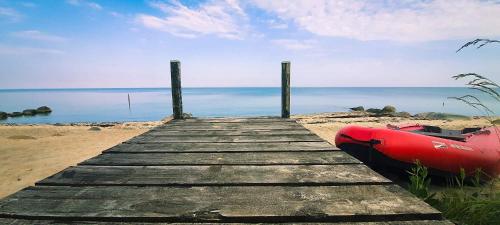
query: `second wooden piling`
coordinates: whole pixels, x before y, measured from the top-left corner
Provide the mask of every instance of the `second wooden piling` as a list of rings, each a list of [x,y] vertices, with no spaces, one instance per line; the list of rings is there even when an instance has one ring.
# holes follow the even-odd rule
[[[281,65],[282,85],[282,115],[281,113],[282,118],[289,118],[290,116],[290,62],[288,61],[283,61]]]
[[[176,60],[172,60],[171,62],[170,60],[171,76],[171,81],[172,99],[173,115],[174,119],[182,119],[183,117],[182,101],[181,80],[181,75],[180,62]]]

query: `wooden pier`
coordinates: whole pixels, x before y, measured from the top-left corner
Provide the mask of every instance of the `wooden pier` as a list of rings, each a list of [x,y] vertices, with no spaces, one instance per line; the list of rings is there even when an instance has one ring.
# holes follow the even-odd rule
[[[176,120],[153,129],[105,151],[100,155],[68,168],[0,201],[0,224],[48,224],[56,222],[67,223],[112,223],[116,224],[160,222],[169,223],[266,223],[319,222],[362,224],[452,224],[442,219],[441,213],[364,165],[359,161],[332,146],[291,119],[271,118],[247,118],[243,119],[194,119]]]
[[[282,80],[281,117],[190,119],[183,119],[180,61],[171,60],[172,106],[174,120],[107,150],[101,154],[51,176],[0,201],[0,224],[42,224],[63,223],[108,224],[149,223],[153,222],[170,223],[310,223],[320,222],[358,224],[419,224],[452,224],[442,219],[441,213],[382,176],[373,171],[356,159],[340,151],[290,118],[290,62],[282,62]]]

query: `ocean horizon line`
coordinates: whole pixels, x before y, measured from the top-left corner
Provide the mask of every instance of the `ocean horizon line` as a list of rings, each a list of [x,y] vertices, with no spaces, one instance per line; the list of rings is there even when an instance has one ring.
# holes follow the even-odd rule
[[[171,87],[91,87],[85,87],[81,88],[77,87],[71,87],[69,88],[0,88],[0,91],[36,91],[59,90],[122,90],[126,89],[130,90],[149,89],[171,89]],[[290,88],[296,88],[468,88],[463,86],[296,86]],[[245,88],[282,88],[279,86],[225,86],[209,87],[191,86],[181,87],[184,89],[222,89]]]

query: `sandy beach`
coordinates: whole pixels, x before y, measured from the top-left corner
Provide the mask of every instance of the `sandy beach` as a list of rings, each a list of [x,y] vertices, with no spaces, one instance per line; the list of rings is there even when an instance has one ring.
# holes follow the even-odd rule
[[[89,125],[65,125],[61,126],[47,125],[18,125],[14,126],[4,125],[0,125],[0,172],[2,181],[0,184],[0,198],[4,197],[21,189],[34,184],[37,181],[84,160],[97,155],[102,151],[140,134],[161,123],[162,122],[142,122],[138,123],[124,123],[109,127],[97,127]]]
[[[0,171],[2,183],[0,185],[0,198],[4,197],[30,185],[67,167],[97,155],[102,151],[140,134],[166,121],[156,121],[154,122],[142,122],[124,123],[103,127],[97,127],[90,125],[64,125],[60,126],[50,125],[0,125]],[[489,125],[485,118],[473,118],[469,120],[417,120],[412,118],[394,117],[368,117],[351,113],[324,113],[311,115],[297,115],[293,116],[299,123],[333,144],[336,132],[342,127],[351,124],[375,127],[382,127],[388,124],[412,124],[416,123],[440,126],[452,129],[460,129],[466,127],[481,127]],[[356,117],[343,118],[353,115]]]

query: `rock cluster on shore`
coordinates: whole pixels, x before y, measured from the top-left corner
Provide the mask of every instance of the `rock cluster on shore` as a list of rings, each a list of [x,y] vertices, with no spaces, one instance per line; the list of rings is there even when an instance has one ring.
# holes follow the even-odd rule
[[[36,111],[37,114],[47,114],[52,112],[52,111],[49,107],[45,106],[42,106],[36,109]]]
[[[407,117],[411,117],[411,114],[410,114],[406,112],[397,112],[396,108],[394,106],[388,105],[381,109],[377,108],[369,108],[365,110],[363,106],[359,106],[351,108],[350,109],[351,111],[358,112],[366,112],[371,114],[375,116],[390,116]]]
[[[10,117],[18,117],[23,116],[23,113],[21,112],[13,112],[7,115]]]
[[[21,112],[14,112],[10,113],[2,112],[0,110],[0,120],[3,120],[8,118],[9,117],[31,116],[34,116],[38,114],[42,115],[46,115],[51,113],[52,111],[52,109],[47,106],[42,106],[36,109],[26,109]]]
[[[8,114],[4,112],[0,112],[0,119],[6,119],[8,116]]]
[[[358,106],[356,107],[350,108],[351,111],[357,111],[355,112],[361,111],[365,111],[364,107],[362,106]]]
[[[464,119],[470,119],[470,117],[462,115],[445,113],[431,112],[426,112],[424,113],[418,113],[414,115],[415,118],[426,119],[441,119],[445,120]]]
[[[359,106],[351,108],[349,108],[352,112],[367,113],[367,116],[376,117],[398,117],[409,118],[411,117],[419,119],[426,119],[430,120],[437,119],[469,119],[469,117],[467,116],[453,114],[445,113],[430,112],[422,113],[418,113],[412,116],[410,113],[402,111],[403,112],[398,112],[394,106],[388,105],[381,109],[377,108],[369,108],[365,110],[363,106]]]

